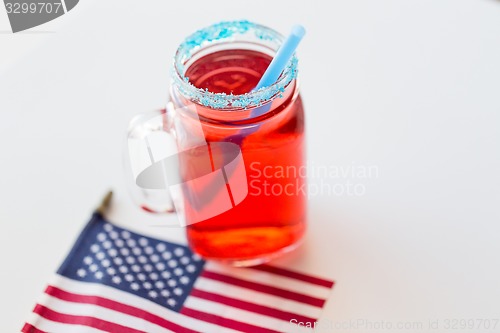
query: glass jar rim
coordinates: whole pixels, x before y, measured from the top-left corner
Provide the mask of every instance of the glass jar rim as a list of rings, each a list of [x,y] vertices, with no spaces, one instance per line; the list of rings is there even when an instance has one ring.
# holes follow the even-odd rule
[[[253,33],[258,40],[272,44],[276,51],[284,40],[284,36],[278,32],[268,27],[245,20],[240,21],[226,21],[217,23],[197,31],[186,38],[177,50],[174,59],[172,74],[173,83],[180,93],[191,101],[213,109],[224,111],[253,108],[269,103],[284,92],[286,87],[297,77],[297,67],[298,61],[295,53],[287,64],[283,72],[276,82],[269,86],[243,94],[237,95],[222,93],[215,93],[194,86],[185,75],[186,70],[185,65],[190,58],[198,51],[212,45],[234,41],[235,37]]]

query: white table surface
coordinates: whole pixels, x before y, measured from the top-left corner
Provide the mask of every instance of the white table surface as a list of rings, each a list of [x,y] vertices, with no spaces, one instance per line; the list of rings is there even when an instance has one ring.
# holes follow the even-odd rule
[[[112,1],[82,0],[69,14],[24,33],[10,34],[6,13],[0,6],[0,332],[18,332],[49,278],[58,267],[101,196],[111,187],[116,193],[110,220],[156,237],[183,241],[183,231],[151,226],[166,218],[149,216],[133,206],[123,186],[121,151],[124,132],[130,118],[139,112],[160,107],[165,103],[171,55],[186,34],[220,20],[248,18],[287,33],[292,24],[300,22],[309,30],[299,52],[303,100],[307,109],[308,161],[317,166],[374,166],[379,172],[369,177],[310,179],[311,184],[357,183],[366,191],[363,195],[312,195],[309,202],[309,231],[305,245],[298,252],[275,262],[335,279],[336,285],[321,319],[336,324],[360,320],[386,323],[385,327],[366,329],[352,326],[340,331],[349,332],[395,331],[399,322],[410,326],[403,332],[500,332],[500,322],[495,329],[446,330],[446,319],[500,319],[500,155],[500,0],[264,1]],[[428,320],[439,321],[439,330],[429,328]]]

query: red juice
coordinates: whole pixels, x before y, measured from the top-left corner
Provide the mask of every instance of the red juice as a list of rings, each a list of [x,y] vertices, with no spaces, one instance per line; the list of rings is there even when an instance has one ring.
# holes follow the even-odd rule
[[[302,237],[305,231],[306,207],[304,152],[304,118],[302,102],[293,80],[282,96],[275,99],[268,113],[250,121],[259,124],[258,129],[237,142],[240,146],[244,160],[247,177],[248,195],[240,204],[221,214],[197,223],[190,224],[189,208],[186,212],[188,242],[193,250],[206,258],[233,261],[247,261],[267,259],[293,248]],[[249,92],[255,87],[272,59],[269,55],[256,51],[240,49],[234,49],[215,52],[202,57],[189,66],[185,75],[193,85],[211,92],[237,95]],[[202,127],[207,142],[229,141],[241,131],[241,124],[202,121]],[[201,116],[208,108],[197,106]]]

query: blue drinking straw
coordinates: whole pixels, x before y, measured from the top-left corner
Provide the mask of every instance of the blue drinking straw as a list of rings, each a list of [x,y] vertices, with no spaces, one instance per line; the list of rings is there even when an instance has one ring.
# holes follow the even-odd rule
[[[294,25],[291,32],[279,49],[255,88],[251,91],[255,91],[262,88],[267,87],[275,83],[278,79],[293,55],[299,43],[305,34],[305,28],[300,25]],[[245,136],[252,134],[260,128],[260,124],[253,127],[244,129],[237,134],[227,137],[225,141],[241,144]],[[259,116],[270,110],[271,103],[267,104],[259,107],[257,107],[251,111],[251,117]]]
[[[305,28],[300,25],[294,25],[290,34],[280,48],[273,59],[257,85],[254,90],[269,86],[276,82],[284,69],[295,51],[299,43],[305,34]]]
[[[281,46],[253,91],[272,85],[277,81],[289,61],[293,55],[299,43],[305,34],[305,28],[300,25],[294,25],[290,34]],[[251,117],[259,116],[270,110],[270,103],[263,106],[255,108],[251,113]]]

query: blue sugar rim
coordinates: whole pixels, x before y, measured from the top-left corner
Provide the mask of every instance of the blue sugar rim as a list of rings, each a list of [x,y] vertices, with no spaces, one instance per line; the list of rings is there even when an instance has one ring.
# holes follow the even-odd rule
[[[282,35],[275,31],[269,28],[246,20],[240,21],[227,21],[218,23],[197,31],[193,34],[187,37],[179,47],[174,58],[174,64],[172,72],[172,76],[176,87],[181,94],[193,102],[215,109],[229,110],[240,109],[246,109],[263,105],[277,97],[281,97],[285,89],[292,80],[296,79],[298,71],[297,69],[298,61],[295,54],[289,62],[277,82],[270,86],[261,88],[258,90],[243,94],[237,95],[222,93],[214,93],[204,89],[198,88],[191,84],[185,75],[186,69],[184,65],[192,56],[196,52],[200,49],[208,45],[230,40],[236,35],[243,35],[253,31],[254,35],[260,40],[273,42],[277,49],[284,39]]]

